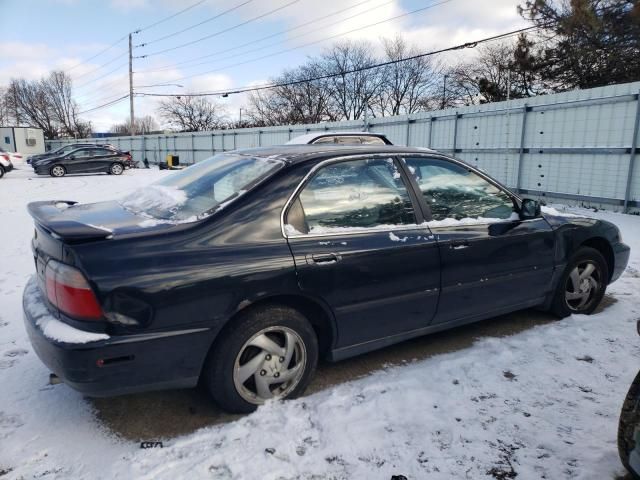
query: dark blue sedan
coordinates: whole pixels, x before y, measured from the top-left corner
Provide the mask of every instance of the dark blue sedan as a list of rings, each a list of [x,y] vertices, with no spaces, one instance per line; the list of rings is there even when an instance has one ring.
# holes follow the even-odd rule
[[[68,385],[89,395],[112,395],[144,390],[206,385],[219,405],[232,412],[248,412],[272,397],[299,397],[311,380],[319,357],[336,361],[418,336],[530,307],[543,308],[561,317],[574,313],[590,314],[599,305],[608,284],[616,280],[627,265],[629,251],[615,225],[602,220],[545,213],[535,200],[523,199],[485,174],[464,163],[431,150],[388,146],[307,145],[271,147],[223,153],[173,174],[118,201],[84,204],[67,201],[35,202],[28,206],[36,225],[32,245],[37,274],[25,289],[24,306],[27,330],[40,359]]]

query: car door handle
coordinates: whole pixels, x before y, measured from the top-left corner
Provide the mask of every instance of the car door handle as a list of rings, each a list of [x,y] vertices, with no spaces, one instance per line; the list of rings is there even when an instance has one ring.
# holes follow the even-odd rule
[[[469,247],[469,241],[464,239],[460,240],[452,240],[450,243],[450,248],[458,250],[459,249],[464,249]]]
[[[340,255],[333,253],[326,254],[311,254],[306,256],[307,263],[324,264],[330,264],[338,262],[341,258]]]

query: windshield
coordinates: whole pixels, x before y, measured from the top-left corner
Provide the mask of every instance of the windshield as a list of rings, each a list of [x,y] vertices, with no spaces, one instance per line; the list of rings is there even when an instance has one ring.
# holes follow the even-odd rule
[[[225,206],[230,201],[246,192],[281,166],[282,162],[277,160],[231,154],[219,154],[206,160],[202,161],[149,186],[142,188],[123,198],[120,203],[125,208],[134,213],[162,220],[174,222],[188,222],[203,218]]]

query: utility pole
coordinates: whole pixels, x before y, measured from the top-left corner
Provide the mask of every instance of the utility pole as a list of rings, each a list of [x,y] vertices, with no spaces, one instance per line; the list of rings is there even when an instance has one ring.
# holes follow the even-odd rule
[[[444,111],[446,104],[446,83],[448,75],[449,74],[445,74],[443,77],[443,94],[441,110],[442,108]]]
[[[135,135],[134,105],[133,78],[132,61],[133,57],[132,52],[133,49],[132,44],[132,35],[133,34],[129,33],[129,89],[130,111],[130,134],[131,136]]]

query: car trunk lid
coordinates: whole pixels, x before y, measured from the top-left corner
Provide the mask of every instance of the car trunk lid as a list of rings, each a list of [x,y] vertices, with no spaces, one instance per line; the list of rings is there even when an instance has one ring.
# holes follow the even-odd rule
[[[143,217],[127,210],[115,201],[86,204],[80,204],[70,201],[53,201],[33,202],[28,205],[28,211],[38,225],[52,236],[66,244],[84,243],[128,236],[134,234],[158,232],[167,230],[176,226],[173,224]]]

